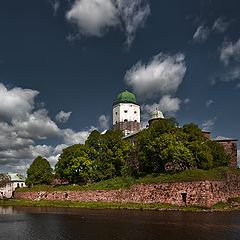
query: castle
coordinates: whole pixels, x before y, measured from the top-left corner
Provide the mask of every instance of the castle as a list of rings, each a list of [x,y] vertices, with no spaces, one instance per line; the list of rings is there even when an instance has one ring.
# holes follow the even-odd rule
[[[141,130],[140,106],[137,102],[136,97],[134,94],[126,90],[119,94],[113,104],[112,112],[113,126],[113,130],[118,130],[124,133],[124,139],[130,139],[133,143],[136,136]],[[223,145],[225,152],[230,155],[231,159],[230,167],[237,168],[237,145],[238,139],[232,139],[223,137],[219,137],[214,139],[211,138],[211,132],[202,130],[203,135],[208,139],[212,141],[215,141]],[[148,122],[151,128],[152,123],[156,121],[164,121],[164,116],[162,112],[156,109],[152,114],[151,118]]]

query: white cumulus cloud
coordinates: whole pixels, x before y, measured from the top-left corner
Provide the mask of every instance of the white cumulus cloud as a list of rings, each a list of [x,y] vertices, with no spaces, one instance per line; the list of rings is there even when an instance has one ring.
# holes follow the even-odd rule
[[[40,92],[31,89],[27,89],[17,88],[7,89],[1,82],[0,84],[0,119],[9,119],[14,118],[21,119],[25,118],[28,113],[34,108],[34,99],[38,94]]]
[[[126,72],[125,76],[125,80],[128,85],[133,88],[134,92],[143,99],[149,98],[153,98],[159,95],[174,93],[176,92],[184,77],[186,72],[186,68],[184,58],[186,57],[181,53],[171,56],[160,53],[152,58],[149,63],[144,64],[140,61],[134,65],[131,69]]]
[[[71,9],[67,12],[66,16],[67,20],[74,23],[78,26],[79,30],[83,35],[92,36],[102,36],[107,29],[112,26],[116,26],[119,22],[118,16],[118,12],[116,8],[111,0],[76,0],[73,5]]]
[[[147,2],[148,1],[140,0],[81,0],[76,0],[71,7],[71,8],[66,14],[66,19],[70,22],[74,23],[78,27],[79,33],[83,36],[95,36],[100,37],[104,35],[110,28],[117,27],[125,32],[127,38],[126,42],[127,46],[130,46],[135,37],[136,32],[138,28],[143,26],[147,18],[150,13],[150,8]]]
[[[66,123],[68,120],[72,112],[65,112],[61,110],[56,116],[55,118],[58,122],[62,123]]]

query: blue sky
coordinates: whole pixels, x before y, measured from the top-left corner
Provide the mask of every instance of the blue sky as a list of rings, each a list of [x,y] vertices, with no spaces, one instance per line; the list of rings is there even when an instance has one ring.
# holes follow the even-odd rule
[[[112,104],[118,93],[127,88],[136,94],[142,113],[142,126],[145,126],[151,112],[156,107],[163,111],[165,116],[175,116],[180,124],[195,122],[203,129],[212,131],[213,137],[222,136],[234,138],[240,138],[240,114],[238,105],[240,101],[240,3],[236,0],[203,0],[199,1],[183,0],[160,1],[148,0],[30,0],[20,1],[15,0],[0,2],[0,134],[0,172],[15,171],[24,173],[36,156],[41,155],[45,157],[54,165],[63,148],[76,143],[83,143],[92,129],[103,131],[112,127],[111,116]]]

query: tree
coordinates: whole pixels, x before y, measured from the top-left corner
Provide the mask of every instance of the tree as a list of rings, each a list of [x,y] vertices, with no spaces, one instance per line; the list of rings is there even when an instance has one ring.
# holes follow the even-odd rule
[[[52,182],[53,178],[53,171],[48,161],[42,157],[40,156],[38,156],[32,163],[27,171],[27,175],[26,184],[28,186],[45,184],[49,184]]]
[[[165,166],[167,163],[171,163],[178,167],[177,169],[181,170],[192,167],[194,164],[194,158],[191,152],[182,142],[178,140],[176,135],[171,133],[166,133],[148,142],[145,146],[144,150],[140,152],[139,164],[139,168],[140,172],[144,175],[150,173],[159,173],[165,171]]]
[[[10,176],[4,173],[0,173],[0,188],[2,188],[10,184],[11,183],[11,179]]]
[[[60,178],[68,181],[71,183],[84,183],[91,182],[95,180],[94,165],[94,163],[90,157],[91,156],[93,156],[93,150],[92,148],[82,144],[75,144],[75,145],[65,148],[60,156],[58,161],[55,167],[56,176]]]
[[[122,133],[119,131],[113,131],[109,130],[104,134],[100,134],[96,131],[92,132],[86,142],[86,145],[93,148],[95,153],[93,156],[93,158],[96,168],[95,170],[97,174],[97,180],[109,179],[117,176],[121,176],[123,167],[125,166],[127,158],[131,148],[132,148],[132,144],[126,140],[122,140]]]
[[[207,143],[210,149],[211,149],[211,153],[213,157],[213,159],[212,163],[213,167],[228,166],[230,165],[230,161],[231,157],[225,152],[223,145],[220,144],[220,143],[213,141],[208,141]]]

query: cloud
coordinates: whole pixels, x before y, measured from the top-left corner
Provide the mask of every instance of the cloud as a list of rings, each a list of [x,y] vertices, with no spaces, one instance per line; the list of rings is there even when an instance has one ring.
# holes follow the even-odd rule
[[[57,14],[57,12],[60,6],[60,1],[58,0],[49,0],[49,4],[50,3],[53,10],[53,15],[56,16]]]
[[[140,61],[134,65],[131,69],[126,72],[125,76],[125,80],[128,85],[133,88],[134,92],[143,99],[149,98],[153,98],[159,95],[159,94],[163,95],[172,93],[176,92],[184,77],[186,72],[186,68],[184,60],[185,56],[181,53],[171,56],[160,53],[152,58],[149,63],[145,64]]]
[[[63,129],[60,134],[63,138],[65,144],[70,145],[77,144],[81,143],[82,144],[85,142],[87,138],[94,129],[97,129],[93,127],[90,128],[90,129],[77,132],[76,132],[71,129]]]
[[[77,25],[82,35],[89,36],[101,36],[107,31],[109,27],[115,26],[119,24],[118,13],[116,8],[111,0],[76,0],[73,5],[71,9],[67,12],[66,16],[67,20]]]
[[[54,166],[62,149],[70,145],[78,143],[84,143],[89,134],[94,128],[92,127],[86,130],[79,131],[75,131],[71,129],[60,129],[57,125],[50,117],[47,110],[37,103],[35,103],[36,97],[39,93],[35,90],[18,88],[7,89],[4,85],[0,83],[0,99],[1,103],[0,108],[0,161],[1,171],[16,171],[25,174],[33,159],[40,155],[48,159],[53,167]],[[71,114],[61,111],[58,118],[62,121],[65,121]],[[49,138],[56,140],[59,144],[56,146],[52,146],[46,143]],[[38,143],[44,141],[43,145]],[[37,109],[36,107],[41,107],[41,109]]]
[[[235,43],[231,42],[224,42],[222,47],[220,51],[220,59],[224,64],[225,66],[229,65],[229,61],[232,59],[236,61],[240,61],[240,39],[238,39]]]
[[[56,120],[61,123],[66,123],[68,120],[72,112],[65,112],[61,110],[55,117]]]
[[[214,118],[207,120],[202,123],[202,129],[206,131],[211,131],[212,130],[217,119],[215,116]]]
[[[206,26],[200,25],[202,26],[199,26],[193,36],[193,39],[195,42],[202,43],[206,41],[208,39],[210,32],[209,28]]]
[[[153,111],[157,109],[163,112],[164,116],[174,116],[176,112],[180,110],[180,106],[182,101],[178,98],[171,97],[170,95],[164,95],[160,100],[158,103],[149,104],[143,105],[141,106],[142,116],[141,116],[143,124],[142,125],[142,126],[146,126],[149,119],[151,118]]]
[[[230,21],[226,21],[225,18],[221,17],[219,18],[217,18],[214,23],[212,27],[213,30],[220,33],[225,33],[230,24]]]
[[[224,83],[240,80],[240,67],[238,66],[235,67],[232,67],[225,70],[224,71],[223,73],[219,73],[214,76],[213,77],[211,81],[212,85],[214,85],[218,82],[216,81],[226,82]],[[238,83],[236,86],[238,87]]]
[[[12,119],[12,124],[14,128],[18,133],[18,136],[25,137],[23,138],[38,139],[45,139],[50,136],[57,136],[60,131],[60,130],[56,124],[56,123],[52,121],[48,115],[48,111],[45,109],[40,109],[29,115],[26,120],[22,121],[23,120]]]
[[[109,128],[109,124],[110,116],[102,115],[98,118],[98,121],[101,129],[104,130],[108,130]]]
[[[116,0],[117,6],[118,11],[124,27],[125,29],[125,33],[127,37],[126,42],[125,42],[128,47],[131,46],[132,42],[134,41],[137,29],[144,26],[146,20],[150,13],[150,5],[145,2],[141,0],[131,0],[133,1],[125,0]]]
[[[159,103],[159,109],[165,113],[167,113],[169,115],[174,115],[180,108],[181,100],[178,98],[174,98],[169,95],[164,95],[161,99]]]
[[[209,108],[212,104],[216,103],[211,99],[210,99],[206,101],[206,107]]]
[[[34,99],[38,94],[40,92],[33,90],[29,89],[15,88],[8,90],[1,82],[0,84],[0,119],[9,119],[14,118],[21,119],[26,118],[27,114],[34,108]]]
[[[184,104],[188,104],[192,101],[188,98],[187,98],[186,99],[185,98],[183,102]]]
[[[66,19],[77,26],[79,33],[83,36],[91,37],[89,36],[101,37],[111,28],[118,28],[123,30],[127,36],[126,45],[130,46],[135,37],[136,32],[138,28],[143,26],[147,18],[150,13],[150,9],[149,5],[146,1],[142,0],[80,0],[76,0],[69,11],[66,14]]]

